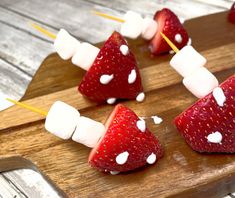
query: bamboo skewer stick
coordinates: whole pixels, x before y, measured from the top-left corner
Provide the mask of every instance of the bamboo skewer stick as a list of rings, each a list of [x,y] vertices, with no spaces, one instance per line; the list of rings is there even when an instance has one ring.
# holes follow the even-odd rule
[[[24,108],[39,114],[44,115],[42,116],[47,116],[48,112],[42,110],[31,106],[23,103],[21,102],[16,101],[8,98],[6,98],[6,100],[12,103]]]
[[[168,39],[164,33],[160,32],[161,35],[168,44],[172,49],[175,53],[179,52],[179,49]]]
[[[47,30],[36,24],[32,23],[30,23],[31,26],[43,34],[53,39],[54,41],[56,39],[56,35],[53,33]]]
[[[96,11],[92,11],[93,14],[100,16],[104,18],[111,19],[109,20],[114,20],[118,22],[124,23],[125,21],[125,20],[115,16],[108,15],[108,14]]]

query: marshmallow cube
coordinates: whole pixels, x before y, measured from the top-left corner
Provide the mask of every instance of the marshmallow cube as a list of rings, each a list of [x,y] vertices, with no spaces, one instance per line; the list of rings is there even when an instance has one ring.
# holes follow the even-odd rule
[[[142,31],[143,21],[143,19],[140,14],[130,11],[129,11],[125,14],[124,18],[125,22],[122,24],[121,31],[120,31],[122,35],[132,39],[136,39],[137,37],[141,35]]]
[[[146,17],[147,18],[144,18],[142,26],[142,34],[141,34],[144,39],[149,40],[153,38],[157,31],[158,25],[156,21],[150,18]]]
[[[186,77],[189,75],[193,74],[198,68],[203,67],[206,63],[206,59],[201,55],[191,46],[186,46],[179,51],[179,52],[174,55],[170,62],[170,64],[181,76]]]
[[[85,70],[89,70],[89,69],[93,63],[97,56],[100,50],[100,49],[88,43],[84,42],[85,43],[82,43],[78,49],[75,54],[72,58],[72,63],[80,67]]]
[[[66,30],[62,29],[59,31],[54,42],[54,46],[56,51],[62,59],[67,60],[71,58],[75,53],[80,46],[80,42],[75,38],[69,34]]]
[[[46,118],[45,125],[46,130],[55,135],[65,140],[71,138],[72,135],[75,130],[76,127],[79,119],[80,118],[80,114],[76,109],[69,105],[63,102],[59,101],[58,101],[54,103],[50,109]]]
[[[183,83],[188,90],[197,97],[200,98],[202,98],[212,92],[218,85],[219,84],[218,81],[214,75],[208,71],[205,67],[201,67],[192,74],[188,76],[183,79]]]
[[[72,137],[72,141],[73,140],[87,146],[92,148],[96,146],[100,138],[104,135],[105,131],[105,126],[101,123],[93,120],[86,117],[81,116],[78,120],[77,126],[75,131]]]

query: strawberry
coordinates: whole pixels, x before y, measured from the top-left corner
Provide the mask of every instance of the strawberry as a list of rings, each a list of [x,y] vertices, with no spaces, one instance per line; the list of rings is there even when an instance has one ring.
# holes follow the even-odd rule
[[[115,107],[115,108],[106,123],[106,128],[107,130],[104,136],[100,140],[96,147],[91,151],[89,158],[89,163],[94,167],[101,171],[108,172],[106,171],[115,172],[124,172],[132,170],[143,166],[147,164],[147,163],[152,164],[163,156],[163,151],[158,141],[154,135],[143,125],[139,126],[138,121],[144,125],[144,121],[139,119],[139,117],[132,111],[128,108],[120,104]]]
[[[158,27],[157,31],[155,35],[151,41],[149,46],[151,53],[155,54],[156,55],[163,53],[169,52],[171,49],[170,47],[162,37],[160,33],[161,32],[165,34],[179,49],[183,48],[187,43],[189,38],[187,33],[176,15],[170,10],[166,8],[165,8],[160,11],[155,12],[154,20],[158,23]]]
[[[109,99],[135,99],[139,93],[143,91],[141,79],[135,58],[131,51],[128,48],[128,44],[124,39],[118,32],[114,32],[108,40],[104,44],[90,69],[88,71],[82,80],[79,86],[79,91],[90,99],[101,103],[106,101]],[[132,77],[129,78],[130,74]]]
[[[235,153],[235,74],[220,85],[226,99],[223,105],[217,101],[212,92],[206,96],[198,101],[193,105],[185,111],[178,116],[175,120],[175,124],[181,134],[185,139],[188,144],[196,151],[201,152],[214,152]]]
[[[235,2],[234,2],[230,10],[228,17],[229,21],[235,24]]]

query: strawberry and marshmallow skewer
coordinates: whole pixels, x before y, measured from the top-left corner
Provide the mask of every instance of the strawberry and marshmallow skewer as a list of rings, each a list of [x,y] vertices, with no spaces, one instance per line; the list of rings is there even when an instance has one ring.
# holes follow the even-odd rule
[[[187,46],[179,51],[175,49],[176,53],[177,52],[170,62],[170,65],[180,74],[184,77],[183,84],[196,96],[200,99],[194,104],[175,118],[174,122],[178,130],[193,150],[200,152],[214,153],[212,152],[235,153],[235,79],[235,75],[232,76],[219,85],[218,81],[214,75],[207,70],[204,66],[207,60],[203,57],[191,46]],[[172,43],[163,35],[162,35],[170,45],[174,47]]]
[[[65,60],[72,59],[73,64],[87,71],[78,88],[81,93],[88,98],[98,103],[103,103],[114,104],[117,99],[136,99],[137,102],[141,102],[145,99],[140,74],[134,54],[130,50],[126,41],[118,32],[115,32],[111,35],[100,49],[86,42],[81,43],[76,38],[69,34],[65,29],[61,29],[56,36],[41,27],[33,24],[34,28],[47,35],[53,38],[55,38],[54,45],[56,51],[61,58]]]
[[[149,41],[149,46],[151,53],[156,55],[164,53],[169,52],[171,49],[160,35],[161,31],[163,33],[180,49],[188,44],[189,38],[187,33],[178,17],[170,10],[166,8],[157,11],[152,19],[147,17],[143,18],[140,14],[130,11],[126,12],[123,19],[120,19],[116,17],[110,16],[106,14],[98,12],[93,12],[97,15],[114,20],[118,21],[123,23],[121,27],[120,32],[123,36],[133,39],[135,39],[140,36],[144,39]]]
[[[144,120],[139,118],[134,112],[125,106],[120,104],[116,105],[116,106],[104,125],[101,123],[80,115],[79,111],[73,107],[63,102],[59,101],[55,102],[51,107],[48,113],[20,102],[9,99],[7,100],[15,104],[46,116],[45,125],[45,129],[49,132],[58,137],[65,140],[71,139],[88,147],[93,148],[89,156],[89,164],[100,171],[105,172],[109,172],[112,174],[116,174],[120,172],[125,172],[133,170],[148,164],[153,164],[163,156],[163,150],[157,138],[148,129]]]
[[[202,98],[209,94],[210,93],[216,88],[217,88],[219,84],[217,79],[216,78],[209,70],[204,67],[206,63],[206,59],[191,46],[186,46],[179,50],[171,41],[165,34],[161,33],[162,38],[167,42],[176,53],[173,57],[170,62],[170,64],[183,78],[183,83],[186,88],[194,95],[198,98]]]

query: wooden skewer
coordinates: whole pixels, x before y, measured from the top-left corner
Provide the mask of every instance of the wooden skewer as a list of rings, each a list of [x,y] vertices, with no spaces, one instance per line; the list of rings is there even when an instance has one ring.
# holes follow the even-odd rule
[[[93,14],[103,17],[109,19],[117,21],[123,23],[125,22],[125,20],[117,17],[113,16],[100,12],[96,11],[92,11]]]
[[[53,39],[56,39],[56,35],[53,33],[47,30],[36,24],[32,23],[30,23],[31,26],[40,32],[49,37]]]
[[[179,52],[179,49],[168,39],[164,33],[160,32],[161,35],[168,44],[172,49],[175,53]]]
[[[31,106],[17,101],[7,98],[6,99],[6,100],[19,106],[27,109],[36,113],[38,113],[44,116],[47,116],[48,113],[47,112]]]

